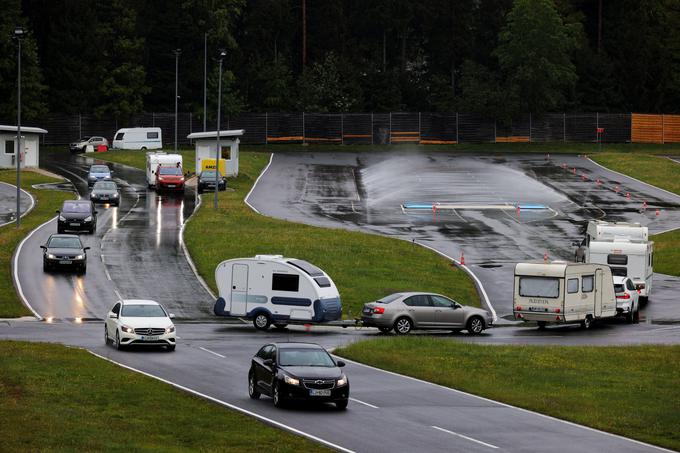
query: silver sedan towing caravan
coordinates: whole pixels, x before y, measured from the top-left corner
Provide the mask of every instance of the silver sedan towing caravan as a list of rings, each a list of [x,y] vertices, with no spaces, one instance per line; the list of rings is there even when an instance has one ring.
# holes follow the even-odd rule
[[[555,261],[548,263],[540,262],[520,263],[515,266],[513,312],[516,319],[537,322],[539,328],[544,328],[548,322],[560,324],[578,322],[587,330],[594,320],[617,316],[616,299],[611,271],[608,266],[600,264],[591,264],[569,263],[562,261]]]
[[[241,258],[224,261],[216,267],[215,276],[219,292],[219,297],[214,306],[214,315],[252,319],[255,328],[266,331],[272,323],[277,327],[284,327],[289,324],[327,323],[340,320],[342,316],[342,307],[338,290],[329,276],[319,268],[305,261],[276,255],[258,255],[253,258]]]

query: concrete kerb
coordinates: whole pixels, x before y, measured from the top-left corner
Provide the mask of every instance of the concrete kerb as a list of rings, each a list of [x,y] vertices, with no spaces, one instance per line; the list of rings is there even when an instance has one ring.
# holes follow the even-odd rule
[[[485,290],[480,280],[467,266],[462,264],[457,260],[431,247],[413,240],[413,243],[428,249],[453,262],[471,276],[478,290],[482,297],[484,304],[488,307],[492,314],[495,323],[498,319],[497,314],[491,303]],[[252,210],[258,214],[265,216],[249,203],[248,199],[254,190],[256,186],[262,177],[270,167],[274,157],[274,153],[271,153],[269,162],[260,174],[244,199],[244,201]],[[362,231],[362,233],[369,234],[374,234],[393,239],[400,239],[406,241],[409,239],[395,237],[380,233]]]
[[[29,208],[20,215],[20,218],[23,218],[33,210],[35,206],[35,200],[33,196],[27,191],[23,189],[20,190],[24,193],[24,194],[28,196],[31,202]],[[3,184],[11,187],[16,189],[16,185],[14,185],[1,181],[0,180],[0,184]],[[0,224],[0,227],[2,227],[9,224],[14,223],[16,220],[12,221],[10,221]]]

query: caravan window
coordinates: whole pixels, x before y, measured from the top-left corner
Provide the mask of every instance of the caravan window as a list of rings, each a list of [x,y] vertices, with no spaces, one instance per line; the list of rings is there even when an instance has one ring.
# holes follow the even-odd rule
[[[567,284],[567,291],[569,294],[576,293],[578,292],[579,284],[579,282],[578,278],[571,278],[573,279],[568,279]]]
[[[541,277],[520,277],[519,282],[519,295],[523,297],[536,297],[557,298],[559,295],[559,278]]]
[[[158,139],[158,132],[147,132],[147,139]]]
[[[583,276],[582,279],[582,292],[586,293],[591,292],[593,291],[594,287],[594,278],[593,274],[588,276]]]
[[[607,264],[612,265],[627,265],[628,263],[628,256],[626,255],[621,255],[609,254],[607,257]]]
[[[124,136],[124,133],[122,132],[117,134],[116,133],[115,140],[119,141],[117,140],[123,140]]]
[[[272,280],[272,290],[276,291],[280,291],[297,292],[299,289],[299,275],[282,274],[278,274],[274,273]]]

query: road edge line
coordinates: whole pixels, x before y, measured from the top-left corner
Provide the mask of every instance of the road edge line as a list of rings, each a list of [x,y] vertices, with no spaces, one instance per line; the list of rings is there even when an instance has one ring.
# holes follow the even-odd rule
[[[267,165],[261,172],[256,179],[252,186],[250,190],[244,199],[244,201],[252,210],[258,214],[264,215],[252,205],[250,203],[248,200],[258,183],[262,177],[267,171],[271,165],[275,154],[271,152],[269,161]]]
[[[652,188],[666,193],[667,194],[680,199],[680,195],[646,182],[625,174],[609,168],[605,166],[600,164],[589,157],[586,159],[591,162],[597,166],[603,169],[633,180],[637,182]]]
[[[634,439],[617,434],[604,431],[599,429],[562,419],[556,417],[495,400],[443,385],[410,376],[387,370],[363,363],[338,355],[334,351],[333,355],[341,358],[344,361],[375,370],[387,373],[392,375],[441,388],[456,393],[464,395],[502,406],[545,418],[572,426],[613,437],[643,446],[670,453],[678,453],[673,450]]]
[[[179,236],[179,242],[184,256],[198,281],[213,299],[214,302],[217,298],[198,271],[187,247],[184,240],[184,234],[185,228],[188,223],[195,215],[202,204],[202,196],[197,193],[198,202],[195,206],[193,211],[189,217],[184,221],[180,227]]]
[[[87,349],[86,350],[91,354],[99,358],[127,369],[157,380],[181,390],[195,395],[257,419],[265,423],[275,427],[306,438],[342,452],[350,453],[354,453],[354,451],[343,447],[287,425],[277,421],[227,402],[192,389],[152,374],[121,363]]]
[[[29,197],[31,201],[31,204],[27,210],[22,213],[21,212],[20,218],[23,218],[33,210],[35,206],[35,200],[31,193],[26,190],[22,188],[21,187],[21,191]],[[0,224],[0,227],[3,227],[12,223],[16,223],[16,218],[15,220],[6,222],[2,224]],[[16,189],[16,185],[2,181],[0,181],[0,184],[4,184],[14,188]]]

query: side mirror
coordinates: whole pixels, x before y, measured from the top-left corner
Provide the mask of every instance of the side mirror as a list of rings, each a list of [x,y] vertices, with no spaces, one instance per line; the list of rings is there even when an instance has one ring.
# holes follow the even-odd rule
[[[44,250],[45,250],[48,248],[44,245],[40,245],[40,248]]]
[[[169,313],[169,318],[171,319],[175,319],[175,314],[171,313]]]
[[[82,249],[85,251],[89,250],[92,248],[89,246],[87,246]]]
[[[109,318],[113,319],[117,319],[118,317],[119,316],[115,313],[111,312],[110,314],[109,312]]]
[[[95,211],[92,212],[96,215],[97,213],[98,215],[98,211],[95,210]]]
[[[274,364],[274,363],[273,359],[265,359],[263,362],[264,365],[267,366],[273,366]]]
[[[60,214],[60,210],[58,210],[54,211],[58,214]]]
[[[340,367],[345,367],[346,365],[346,363],[344,361],[338,360],[336,363],[337,366]]]

